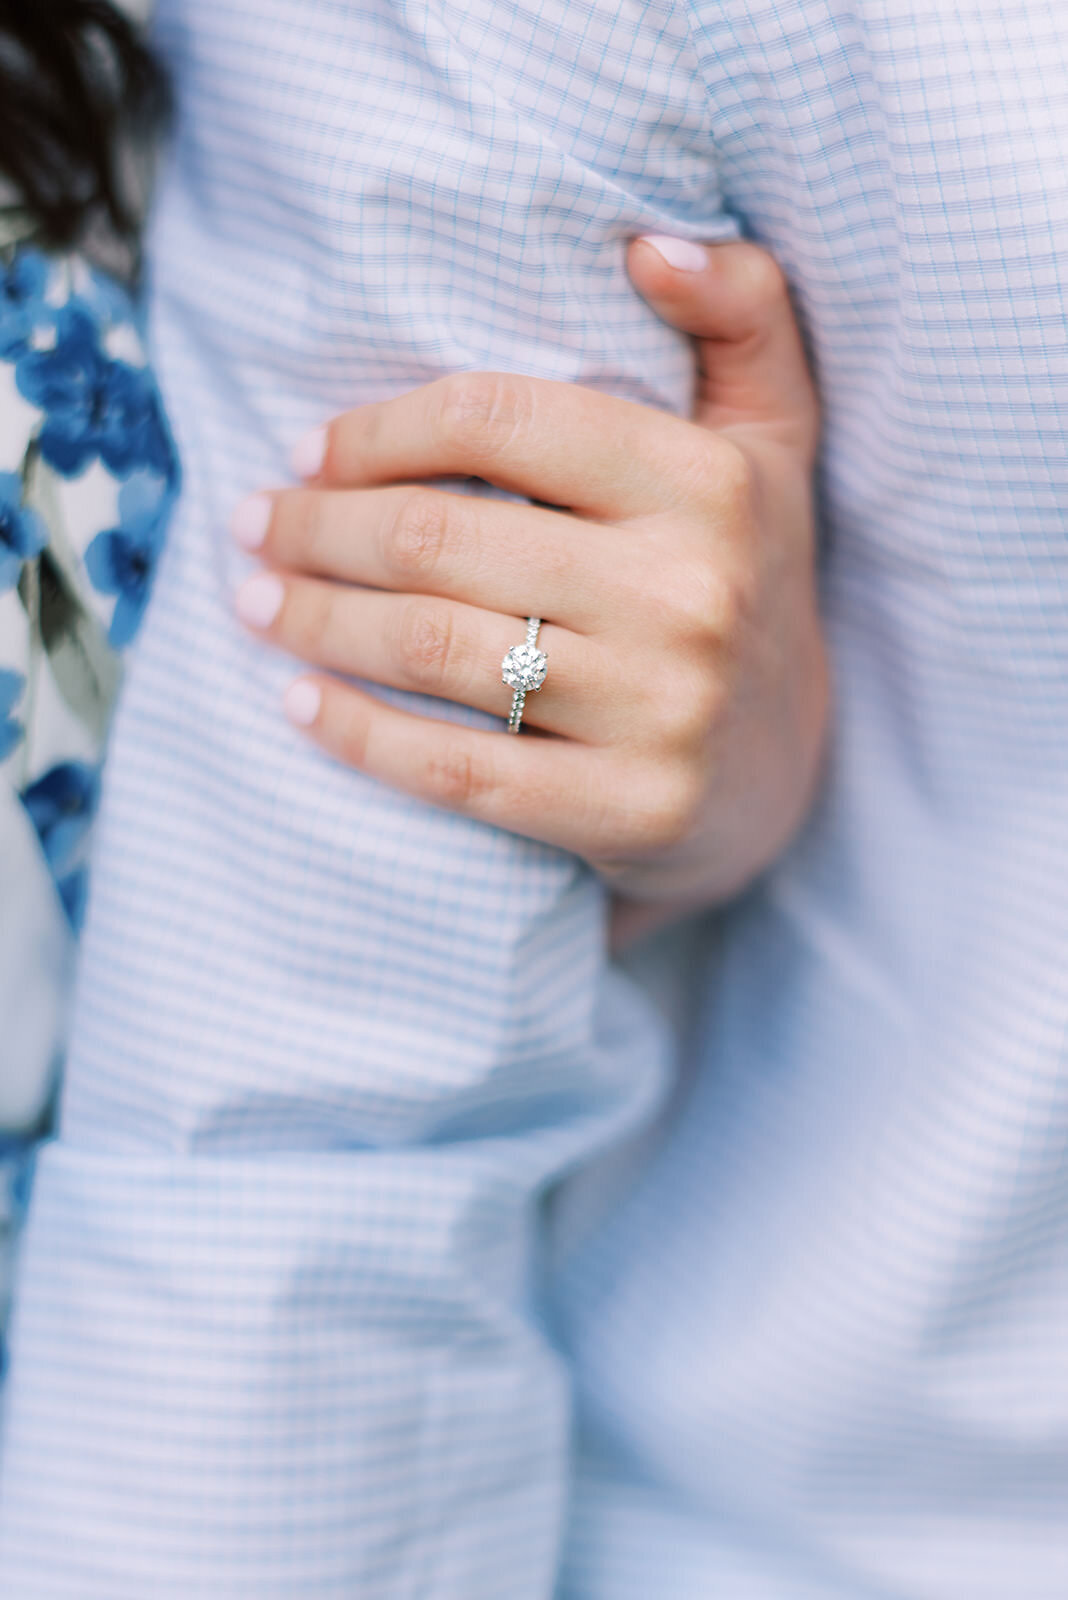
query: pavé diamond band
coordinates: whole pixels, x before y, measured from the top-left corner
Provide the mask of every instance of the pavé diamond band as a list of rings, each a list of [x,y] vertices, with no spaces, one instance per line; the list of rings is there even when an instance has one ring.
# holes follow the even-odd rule
[[[527,619],[526,641],[508,650],[502,662],[502,682],[515,690],[507,726],[510,733],[519,733],[526,693],[539,691],[546,677],[548,664],[546,654],[536,647],[541,623],[541,618],[531,617]]]

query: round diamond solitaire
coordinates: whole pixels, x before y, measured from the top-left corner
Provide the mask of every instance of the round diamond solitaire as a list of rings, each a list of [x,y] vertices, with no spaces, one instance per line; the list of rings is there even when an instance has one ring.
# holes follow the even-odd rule
[[[510,687],[526,692],[537,691],[542,685],[546,676],[548,663],[546,654],[530,643],[524,643],[510,648],[502,663],[502,682]]]
[[[542,619],[528,616],[525,642],[509,649],[502,663],[502,682],[514,689],[512,705],[507,724],[508,732],[514,734],[519,732],[527,693],[539,690],[546,677],[548,663],[546,654],[536,647]]]

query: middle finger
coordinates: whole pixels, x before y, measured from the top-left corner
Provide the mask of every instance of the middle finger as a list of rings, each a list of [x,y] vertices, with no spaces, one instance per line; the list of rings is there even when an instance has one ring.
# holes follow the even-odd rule
[[[613,609],[610,590],[622,584],[621,568],[625,568],[627,587],[639,593],[644,589],[646,563],[637,531],[584,521],[561,511],[456,494],[420,485],[361,490],[284,490],[244,502],[233,519],[236,538],[271,563],[287,569],[377,588],[443,596],[506,614],[547,615],[582,633],[602,631]],[[628,539],[628,562],[620,563],[620,540]]]

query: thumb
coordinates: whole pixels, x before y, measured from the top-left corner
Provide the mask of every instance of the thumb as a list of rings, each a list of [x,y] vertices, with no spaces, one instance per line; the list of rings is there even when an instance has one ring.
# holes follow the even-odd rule
[[[697,340],[698,382],[694,421],[719,431],[758,430],[802,451],[807,462],[814,458],[819,428],[818,406],[785,279],[774,259],[758,246],[744,241],[708,246],[665,236],[646,235],[630,243],[627,264],[633,284],[665,321]]]

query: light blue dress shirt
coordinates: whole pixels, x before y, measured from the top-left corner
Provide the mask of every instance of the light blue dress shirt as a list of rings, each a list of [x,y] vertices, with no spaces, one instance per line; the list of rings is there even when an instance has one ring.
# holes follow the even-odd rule
[[[61,1135],[42,1155],[14,1333],[0,1500],[0,1561],[8,1600],[328,1600],[1061,1600],[1068,1589],[1068,364],[1068,12],[1044,0],[168,0],[159,37],[176,75],[181,121],[155,227],[155,345],[188,485],[116,724]],[[689,352],[628,288],[622,245],[643,229],[725,238],[734,218],[773,248],[794,282],[826,405],[824,601],[837,678],[834,748],[821,805],[788,858],[710,931],[681,941],[702,1012],[692,1048],[680,1050],[644,986],[606,963],[600,888],[569,858],[407,801],[319,757],[279,716],[291,666],[242,633],[230,605],[244,567],[225,530],[237,497],[280,478],[292,440],[331,413],[462,368],[504,368],[567,379],[681,411],[689,404]],[[547,1224],[541,1197],[578,1169]],[[594,1158],[644,1128],[625,1156]]]

